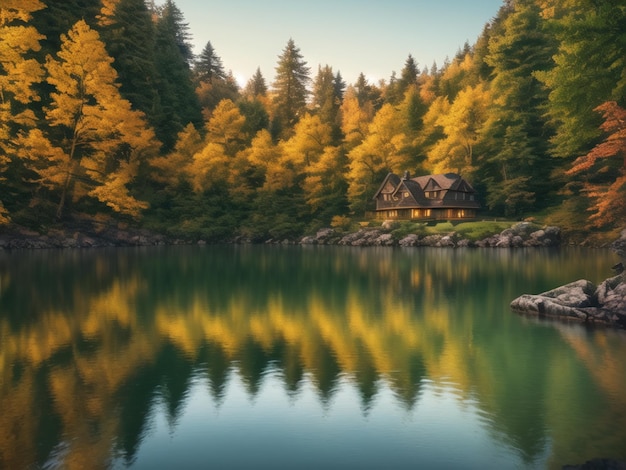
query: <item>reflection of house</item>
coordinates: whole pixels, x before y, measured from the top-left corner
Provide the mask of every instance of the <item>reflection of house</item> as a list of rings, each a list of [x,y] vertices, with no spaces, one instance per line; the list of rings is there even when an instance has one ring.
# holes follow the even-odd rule
[[[470,184],[457,174],[452,173],[422,176],[411,178],[407,171],[402,178],[392,173],[388,174],[375,194],[376,206],[375,216],[379,219],[440,219],[444,220],[474,218],[480,206],[475,199],[475,191]]]

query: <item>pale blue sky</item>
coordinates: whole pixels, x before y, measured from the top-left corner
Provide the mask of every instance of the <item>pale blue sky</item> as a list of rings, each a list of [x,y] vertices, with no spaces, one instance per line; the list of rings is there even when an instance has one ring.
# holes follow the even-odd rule
[[[209,40],[217,54],[221,58],[225,69],[231,70],[239,82],[246,82],[259,66],[268,84],[273,80],[278,59],[289,39],[293,39],[311,70],[311,76],[315,77],[319,65],[330,65],[334,72],[340,71],[346,83],[353,83],[362,71],[371,82],[389,78],[394,70],[399,74],[409,54],[413,56],[421,69],[425,66],[430,68],[434,60],[441,67],[447,55],[451,59],[466,40],[473,45],[486,24],[493,18],[502,4],[503,0],[317,0],[313,1],[293,0],[174,0],[190,26],[195,52],[199,53]]]

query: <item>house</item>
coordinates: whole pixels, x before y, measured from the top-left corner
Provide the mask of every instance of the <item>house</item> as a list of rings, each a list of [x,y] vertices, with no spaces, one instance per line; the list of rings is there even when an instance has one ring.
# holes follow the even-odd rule
[[[390,172],[385,178],[374,196],[376,203],[375,218],[380,219],[421,219],[452,220],[474,218],[480,205],[476,200],[475,191],[471,185],[459,175],[452,173],[422,176],[410,178],[409,172],[405,172],[403,178]]]

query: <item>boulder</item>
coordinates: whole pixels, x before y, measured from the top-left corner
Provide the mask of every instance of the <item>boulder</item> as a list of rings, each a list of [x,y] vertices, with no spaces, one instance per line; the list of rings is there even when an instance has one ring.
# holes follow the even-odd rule
[[[579,280],[537,295],[524,294],[512,301],[510,306],[512,310],[520,313],[539,316],[574,320],[594,324],[601,324],[618,328],[626,328],[626,285],[621,276],[605,280],[598,288],[588,280]]]
[[[410,234],[405,237],[400,240],[399,240],[398,244],[403,247],[415,247],[419,238],[417,234]]]

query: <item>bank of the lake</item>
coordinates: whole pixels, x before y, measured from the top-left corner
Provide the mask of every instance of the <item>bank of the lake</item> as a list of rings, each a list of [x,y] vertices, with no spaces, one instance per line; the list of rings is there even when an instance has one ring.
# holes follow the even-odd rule
[[[465,230],[460,230],[454,225],[445,222],[429,228],[424,224],[416,224],[411,230],[396,222],[385,222],[374,226],[366,226],[353,231],[331,228],[322,228],[313,235],[289,238],[255,240],[240,236],[218,241],[222,243],[251,244],[259,243],[272,244],[332,245],[359,246],[390,246],[415,247],[420,246],[443,247],[488,247],[505,248],[528,247],[556,247],[562,244],[562,235],[559,227],[538,225],[530,222],[510,223],[491,223],[485,231],[485,236],[467,231],[468,223],[464,224]],[[149,230],[118,225],[83,225],[54,228],[42,233],[18,226],[6,226],[0,229],[0,249],[100,248],[120,246],[146,246],[169,245],[206,244],[214,241],[189,236],[174,236],[157,233]],[[506,227],[498,232],[497,227]]]

